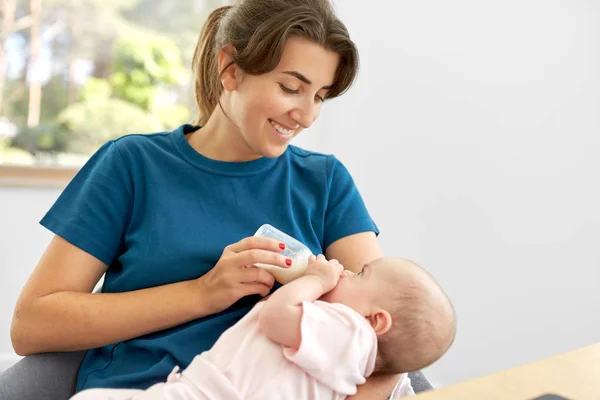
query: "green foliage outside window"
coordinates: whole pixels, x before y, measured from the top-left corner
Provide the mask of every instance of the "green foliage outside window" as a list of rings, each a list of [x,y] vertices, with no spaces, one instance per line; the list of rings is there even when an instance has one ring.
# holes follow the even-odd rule
[[[0,164],[47,164],[80,165],[105,141],[130,133],[147,133],[172,129],[191,120],[196,112],[191,84],[190,65],[198,35],[208,13],[224,2],[217,0],[179,0],[175,2],[159,0],[6,0],[0,14],[12,9],[15,15],[0,27]]]

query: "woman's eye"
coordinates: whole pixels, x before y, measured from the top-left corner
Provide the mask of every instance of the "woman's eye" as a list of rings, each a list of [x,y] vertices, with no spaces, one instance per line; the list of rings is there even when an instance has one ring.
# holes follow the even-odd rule
[[[279,84],[281,89],[286,93],[291,94],[298,94],[301,92],[298,90],[291,89],[282,84]],[[319,95],[315,95],[315,100],[316,100],[322,103],[323,102],[326,100],[321,96]]]
[[[280,85],[281,89],[285,92],[291,94],[298,94],[299,92],[299,90],[295,90],[288,88],[285,86],[281,84]]]

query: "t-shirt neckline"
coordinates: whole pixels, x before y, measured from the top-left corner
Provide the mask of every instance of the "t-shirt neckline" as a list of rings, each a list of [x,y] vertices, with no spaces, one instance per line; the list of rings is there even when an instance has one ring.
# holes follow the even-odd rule
[[[185,135],[202,128],[200,126],[188,124],[184,124],[172,132],[170,136],[173,143],[187,161],[191,164],[199,168],[212,173],[224,175],[235,176],[252,175],[261,172],[270,168],[277,162],[278,158],[271,158],[263,157],[252,161],[236,162],[230,162],[217,160],[206,157],[194,149],[187,141]]]

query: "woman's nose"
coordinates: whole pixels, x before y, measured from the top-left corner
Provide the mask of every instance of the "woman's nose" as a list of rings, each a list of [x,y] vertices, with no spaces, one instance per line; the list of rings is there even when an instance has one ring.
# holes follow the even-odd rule
[[[299,124],[301,125],[304,130],[310,127],[318,117],[318,112],[315,106],[314,101],[302,101],[292,112],[290,116]]]

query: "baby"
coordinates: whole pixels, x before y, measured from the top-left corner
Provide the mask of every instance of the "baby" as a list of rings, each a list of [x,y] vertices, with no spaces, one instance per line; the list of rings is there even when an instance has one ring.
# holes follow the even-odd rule
[[[146,390],[92,389],[78,393],[71,399],[183,399],[197,400],[286,399],[342,399],[355,393],[371,374],[392,375],[421,369],[435,362],[448,350],[454,339],[456,329],[454,311],[445,293],[429,274],[413,263],[403,259],[383,258],[370,262],[357,274],[347,271],[335,260],[328,261],[322,255],[311,258],[305,275],[280,288],[267,299],[259,303],[241,320],[222,335],[211,349],[197,356],[182,373],[172,372],[165,383],[159,383]]]

